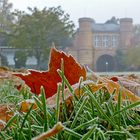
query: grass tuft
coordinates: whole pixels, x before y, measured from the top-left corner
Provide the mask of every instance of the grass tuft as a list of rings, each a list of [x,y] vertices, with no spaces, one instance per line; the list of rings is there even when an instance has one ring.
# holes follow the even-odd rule
[[[121,92],[119,93],[117,102],[116,100],[115,102],[113,97],[115,93],[115,88],[112,96],[106,91],[100,90],[94,93],[90,89],[90,88],[82,84],[81,79],[80,82],[79,91],[82,89],[85,93],[79,98],[76,97],[73,89],[64,75],[64,68],[62,67],[63,70],[58,70],[59,75],[62,79],[62,82],[58,84],[56,107],[52,108],[46,105],[46,100],[45,93],[43,88],[41,88],[41,92],[40,96],[36,96],[30,93],[28,89],[26,90],[17,91],[10,81],[0,85],[0,104],[6,103],[15,105],[14,109],[15,113],[13,117],[7,122],[5,127],[0,131],[0,139],[4,139],[29,140],[45,132],[45,133],[52,129],[60,120],[63,126],[63,130],[49,138],[51,140],[81,140],[79,139],[86,140],[109,140],[113,139],[115,140],[122,139],[120,140],[136,139],[140,139],[140,127],[139,129],[140,121],[140,112],[138,111],[140,103],[140,101],[133,103],[129,101],[121,101]],[[31,106],[28,112],[24,113],[19,111],[17,103],[24,100],[29,98],[34,99],[37,106],[37,110],[33,110]],[[62,96],[63,102],[59,105],[60,95],[61,91],[63,97],[65,93],[64,91],[64,87],[67,87],[73,98],[69,107],[66,102]]]

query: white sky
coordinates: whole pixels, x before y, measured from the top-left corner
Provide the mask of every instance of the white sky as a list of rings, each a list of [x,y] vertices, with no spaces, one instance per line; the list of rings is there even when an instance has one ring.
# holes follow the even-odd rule
[[[90,17],[94,19],[97,23],[101,23],[104,22],[114,16],[118,18],[126,17],[130,17],[134,19],[133,20],[134,24],[140,24],[140,0],[9,0],[9,2],[13,3],[13,7],[14,9],[18,9],[26,11],[27,9],[27,7],[36,7],[40,9],[42,9],[45,7],[61,6],[64,11],[69,14],[70,14],[70,19],[73,20],[76,25],[78,25],[78,18],[85,17]]]

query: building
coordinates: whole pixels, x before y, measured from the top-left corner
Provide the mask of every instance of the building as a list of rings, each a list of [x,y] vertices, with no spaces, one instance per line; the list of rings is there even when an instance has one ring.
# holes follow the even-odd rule
[[[119,24],[111,23],[96,23],[93,19],[89,18],[80,18],[79,21],[79,27],[76,32],[73,44],[73,47],[69,48],[66,49],[66,52],[73,55],[77,61],[84,65],[88,66],[95,71],[115,71],[117,66],[114,58],[117,49],[121,49],[124,51],[131,47],[132,45],[133,31],[132,33],[133,27],[133,22],[131,18],[121,18]]]

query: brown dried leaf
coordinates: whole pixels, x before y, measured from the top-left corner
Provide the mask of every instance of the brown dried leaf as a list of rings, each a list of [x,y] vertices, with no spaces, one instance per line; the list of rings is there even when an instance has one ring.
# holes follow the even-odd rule
[[[82,84],[87,85],[88,85],[93,92],[95,92],[104,87],[105,87],[105,84],[96,84],[92,81],[89,80],[82,82]],[[76,96],[78,97],[82,96],[84,92],[82,88],[81,87],[79,91],[79,83],[72,85],[73,90]],[[55,107],[56,106],[57,94],[53,95],[52,97],[48,98],[46,104],[47,102],[47,105],[51,107]],[[69,100],[71,100],[73,97],[72,93],[69,93],[71,92],[67,89],[65,89],[64,92],[64,99],[68,105],[70,103]],[[61,105],[62,101],[62,93],[60,93],[60,98],[59,102]]]
[[[4,128],[1,126],[5,126],[3,125],[10,120],[9,119],[13,116],[14,112],[11,111],[11,109],[13,106],[12,105],[0,104],[0,118],[1,122],[0,125],[0,129]],[[5,123],[3,123],[4,121]]]
[[[46,140],[46,139],[51,137],[57,134],[63,130],[64,128],[64,127],[61,122],[58,122],[53,128],[44,133],[43,133],[40,135],[32,139],[33,140]]]
[[[118,83],[113,81],[109,79],[104,77],[100,77],[100,76],[93,72],[92,73],[93,77],[96,77],[98,79],[99,83],[107,84],[106,85],[106,87],[109,93],[112,94],[114,90],[115,89],[116,89],[115,96],[116,101],[117,100],[119,92],[121,92],[122,99],[126,99],[126,97],[131,101],[139,101],[140,99],[140,97],[136,95],[132,92],[127,89]]]

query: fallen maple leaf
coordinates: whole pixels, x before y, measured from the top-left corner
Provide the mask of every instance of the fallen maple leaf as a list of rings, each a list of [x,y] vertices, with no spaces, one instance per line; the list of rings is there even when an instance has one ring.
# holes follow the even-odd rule
[[[90,89],[93,93],[99,90],[104,87],[105,87],[105,84],[95,84],[93,81],[89,80],[85,80],[87,81],[83,81],[81,84],[89,87]],[[71,86],[73,90],[75,95],[79,98],[83,95],[85,91],[84,91],[81,86],[79,89],[80,84],[79,86],[79,83],[77,83]],[[48,98],[46,102],[47,104],[47,106],[51,107],[55,107],[57,103],[56,102],[57,98],[57,94],[52,95],[54,96]],[[64,91],[64,100],[66,101],[67,105],[70,103],[72,102],[70,101],[73,97],[72,93],[70,92],[68,88],[67,87]],[[62,97],[62,92],[60,92],[59,104],[61,104],[63,100]]]
[[[119,92],[121,93],[121,95],[122,99],[126,99],[126,98],[130,100],[131,101],[139,101],[140,99],[140,97],[136,95],[132,92],[124,87],[118,83],[117,82],[116,78],[111,79],[111,80],[107,78],[98,76],[96,73],[92,72],[93,77],[95,77],[99,80],[99,84],[100,83],[106,84],[106,88],[111,95],[114,91],[114,89],[116,89],[114,98],[117,100]],[[115,82],[112,80],[115,79]]]
[[[115,96],[114,96],[116,100],[118,97],[119,91],[121,94],[122,99],[127,99],[127,98],[131,101],[139,101],[140,99],[140,97],[139,97],[129,90],[122,86],[117,83],[110,80],[106,79],[107,86],[106,86],[108,91],[110,92],[108,93],[113,93],[114,89],[116,89]]]
[[[13,74],[19,77],[26,82],[24,83],[29,86],[31,90],[31,92],[37,94],[37,95],[40,94],[40,89],[42,85],[45,91],[46,97],[46,98],[50,97],[56,93],[57,91],[57,83],[61,82],[61,79],[58,73],[57,72],[58,69],[61,69],[61,63],[63,58],[64,72],[64,74],[71,85],[78,83],[80,77],[82,76],[84,81],[86,78],[86,72],[85,68],[80,66],[74,59],[71,55],[67,55],[63,52],[58,51],[54,48],[51,49],[49,67],[48,71],[43,71],[29,70],[29,74],[24,75],[20,73],[21,74]]]
[[[129,78],[125,76],[126,77],[122,76],[123,77],[118,76],[115,76],[111,77],[111,81],[112,79],[113,81],[118,83],[119,84],[120,84],[128,90],[138,95],[139,94],[140,84],[140,83],[137,82],[132,79],[129,79]]]

